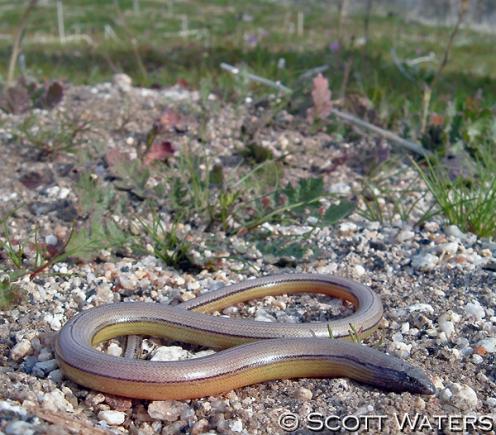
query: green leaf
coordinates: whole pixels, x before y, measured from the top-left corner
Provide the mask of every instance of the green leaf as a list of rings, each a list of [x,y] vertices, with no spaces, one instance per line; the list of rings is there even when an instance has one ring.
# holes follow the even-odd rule
[[[287,240],[281,239],[270,241],[260,241],[256,244],[257,248],[262,254],[266,255],[270,255],[276,257],[291,257],[296,259],[300,259],[304,256],[307,249],[301,241],[292,241],[288,242]]]
[[[323,180],[320,176],[319,178],[314,178],[300,179],[296,187],[289,184],[284,188],[282,192],[287,198],[287,203],[288,207],[301,203],[301,205],[293,208],[292,211],[297,214],[303,214],[307,208],[318,209],[320,206],[319,200],[325,195]]]
[[[321,225],[332,225],[336,224],[339,220],[343,219],[351,214],[355,208],[355,204],[349,201],[342,200],[339,204],[329,206],[322,217],[320,221]]]
[[[82,214],[85,215],[90,214],[99,210],[108,210],[112,204],[115,194],[111,189],[105,189],[89,174],[82,174],[76,185],[77,194]]]
[[[100,216],[94,216],[87,226],[73,230],[64,251],[56,261],[63,261],[70,257],[75,257],[84,261],[88,261],[96,257],[100,251],[104,249],[119,248],[127,242],[128,237],[112,220],[106,220]]]

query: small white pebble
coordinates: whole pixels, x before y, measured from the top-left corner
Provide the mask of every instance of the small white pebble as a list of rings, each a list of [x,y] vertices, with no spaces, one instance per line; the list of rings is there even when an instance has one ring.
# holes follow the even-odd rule
[[[151,418],[171,422],[178,420],[181,415],[184,411],[190,407],[187,404],[179,401],[173,400],[166,400],[162,401],[153,401],[149,403],[148,409],[148,413]]]
[[[441,254],[452,256],[456,254],[460,245],[456,242],[449,242],[439,245],[438,250],[438,252],[443,253]]]
[[[400,342],[392,342],[388,347],[388,351],[392,354],[396,356],[404,359],[409,357],[411,352],[412,344],[408,345],[404,343]]]
[[[31,343],[30,341],[26,339],[21,339],[12,349],[10,354],[11,360],[12,358],[15,362],[21,359],[25,356],[30,352],[32,348]]]
[[[190,357],[190,353],[186,350],[179,346],[162,346],[157,348],[154,354],[151,359],[151,361],[172,361],[188,359]]]
[[[392,340],[395,342],[403,342],[403,337],[402,333],[398,332],[397,332],[392,335]]]
[[[243,430],[243,425],[241,420],[237,419],[229,422],[229,428],[234,432],[242,432]]]
[[[427,231],[436,233],[435,232],[439,231],[439,224],[435,222],[426,222],[424,225],[424,229]]]
[[[74,408],[72,404],[66,400],[63,392],[58,389],[57,389],[45,394],[42,399],[42,407],[50,411],[56,412],[61,411],[70,412],[74,412]]]
[[[428,253],[422,253],[413,257],[412,264],[413,268],[424,271],[429,271],[433,270],[439,261],[438,257],[432,254]]]
[[[113,343],[110,343],[107,349],[106,353],[110,355],[118,357],[121,356],[123,351],[121,347],[116,343],[112,342]]]
[[[354,271],[357,276],[363,276],[366,272],[365,268],[363,266],[359,265],[355,265],[354,267]]]
[[[57,237],[55,235],[51,234],[52,235],[47,235],[45,238],[45,243],[52,246],[57,245],[58,241]]]
[[[341,235],[349,235],[357,231],[357,225],[351,222],[344,222],[346,223],[341,223],[338,230]]]
[[[445,230],[446,234],[454,237],[455,238],[460,240],[464,240],[465,238],[465,234],[455,225],[449,225]]]
[[[472,410],[476,408],[478,403],[478,398],[476,393],[470,386],[463,384],[454,383],[450,385],[450,389],[453,394],[450,401],[453,405],[459,409],[464,410]]]
[[[105,411],[100,411],[98,414],[98,418],[101,420],[105,421],[106,423],[110,425],[115,426],[123,424],[126,418],[126,414],[124,412],[112,410],[103,410]]]
[[[294,394],[294,397],[299,400],[306,401],[310,400],[313,398],[313,394],[312,391],[306,388],[302,387],[301,387],[297,389]]]
[[[439,396],[440,399],[445,402],[449,402],[450,401],[453,394],[449,388],[444,388],[444,389],[440,391]]]
[[[472,357],[472,362],[477,365],[482,363],[483,362],[483,358],[479,355],[477,354],[473,354]]]
[[[448,320],[449,316],[449,315],[445,314],[439,317],[439,329],[445,334],[448,339],[452,336],[455,331],[454,323]]]
[[[38,356],[38,361],[47,361],[51,359],[52,359],[53,356],[51,351],[45,348],[43,348],[40,352]]]
[[[402,242],[413,239],[415,237],[415,233],[413,231],[409,230],[401,230],[396,237],[396,240],[401,243]]]
[[[257,321],[270,322],[274,322],[275,320],[275,318],[270,314],[266,311],[264,309],[260,308],[261,309],[258,309],[255,316],[255,320]]]
[[[351,187],[350,185],[343,182],[339,182],[335,184],[334,184],[329,187],[329,192],[332,193],[348,195],[351,191]]]
[[[481,320],[485,317],[485,313],[484,309],[477,300],[475,303],[470,303],[466,304],[465,309],[465,313],[470,317],[476,320]]]
[[[422,312],[432,314],[434,313],[434,309],[431,304],[423,303],[416,303],[418,304],[413,304],[408,307],[409,312]]]

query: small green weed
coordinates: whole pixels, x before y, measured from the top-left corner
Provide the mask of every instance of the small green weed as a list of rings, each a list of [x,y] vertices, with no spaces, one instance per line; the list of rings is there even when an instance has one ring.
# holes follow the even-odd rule
[[[461,175],[450,177],[449,169],[438,161],[432,159],[427,161],[426,167],[422,168],[419,164],[415,164],[418,171],[434,198],[436,205],[442,212],[449,222],[458,226],[462,231],[471,232],[481,237],[496,237],[496,161],[492,152],[487,151],[478,159],[474,159],[475,169],[474,176],[468,178]]]
[[[0,277],[0,311],[4,311],[17,304],[21,302],[23,298],[23,294],[18,285],[12,284],[10,279],[8,276]]]
[[[361,182],[362,187],[358,194],[360,201],[360,205],[356,212],[368,220],[382,223],[391,223],[399,219],[403,222],[409,222],[415,225],[418,225],[432,215],[431,209],[424,210],[420,205],[426,198],[427,190],[419,189],[419,178],[415,177],[407,184],[396,187],[392,185],[395,178],[399,176],[405,169],[391,169],[390,165],[395,163],[390,161],[378,166],[369,176],[364,178]]]
[[[14,134],[19,140],[29,145],[36,147],[44,156],[55,155],[62,153],[76,153],[78,142],[83,134],[91,130],[91,126],[90,122],[79,115],[69,115],[62,113],[58,122],[54,125],[46,125],[34,114],[27,116],[18,127]]]
[[[191,245],[179,235],[176,224],[171,225],[170,229],[166,230],[164,223],[157,214],[153,213],[152,220],[150,224],[142,220],[140,222],[147,235],[151,240],[153,248],[153,254],[168,266],[183,270],[190,270],[198,268],[191,254]]]
[[[295,186],[289,183],[285,187],[277,189],[271,193],[258,200],[256,208],[257,212],[255,217],[243,223],[243,230],[248,231],[252,230],[266,222],[283,220],[291,222],[300,222],[305,219],[311,218],[320,225],[332,225],[352,212],[355,205],[347,201],[343,201],[339,204],[330,206],[324,212],[322,209],[322,200],[330,196],[324,189],[323,178],[316,178],[300,179]]]

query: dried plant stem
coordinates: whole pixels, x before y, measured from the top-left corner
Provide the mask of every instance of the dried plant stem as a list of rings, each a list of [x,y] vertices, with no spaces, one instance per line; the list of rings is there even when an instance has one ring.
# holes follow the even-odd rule
[[[425,157],[429,155],[429,152],[420,145],[416,143],[402,138],[390,131],[381,128],[356,117],[349,113],[340,111],[336,109],[332,109],[332,113],[339,118],[348,123],[364,128],[385,138],[407,149]]]
[[[462,23],[467,10],[467,1],[461,0],[457,21],[451,32],[445,48],[442,60],[437,70],[431,83],[425,85],[423,101],[420,131],[423,135],[427,126],[427,119],[429,111],[432,94],[432,91],[439,80],[448,62],[454,39]]]
[[[17,60],[20,52],[21,48],[22,41],[24,34],[28,21],[30,15],[39,0],[30,0],[30,1],[23,14],[20,20],[15,33],[13,46],[10,59],[6,83],[7,87],[12,85],[14,81],[15,72]]]
[[[370,19],[372,7],[373,0],[367,0],[366,9],[364,20],[364,30],[365,46],[369,45],[368,44],[369,38],[369,31]]]
[[[341,0],[339,6],[339,17],[337,35],[337,39],[339,42],[341,46],[342,44],[342,33],[347,7],[348,0]]]
[[[343,79],[342,81],[340,93],[340,98],[342,99],[345,97],[348,84],[350,76],[353,63],[353,59],[351,58],[345,62],[344,67]]]
[[[241,74],[248,79],[265,85],[291,94],[292,90],[291,89],[283,85],[279,82],[273,81],[257,75],[245,71],[226,63],[221,63],[220,66],[223,70],[227,71],[235,75]]]
[[[349,113],[340,111],[334,108],[330,112],[345,122],[364,128],[385,138],[403,147],[424,157],[430,155],[429,151],[425,149],[419,144],[402,138],[392,132],[376,126],[356,117]],[[279,83],[242,70],[226,63],[221,63],[220,67],[225,70],[233,74],[243,74],[246,78],[289,93],[292,93],[292,89],[282,85]]]
[[[443,58],[441,62],[431,83],[430,87],[433,88],[439,79],[443,71],[447,64],[449,59],[449,55],[456,35],[462,23],[467,9],[465,5],[466,2],[462,2],[460,6],[458,17],[454,27],[453,28],[444,51]]]

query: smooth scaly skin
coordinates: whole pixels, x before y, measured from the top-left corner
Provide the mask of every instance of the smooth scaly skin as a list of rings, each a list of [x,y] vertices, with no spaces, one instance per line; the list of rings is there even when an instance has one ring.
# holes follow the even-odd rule
[[[364,346],[338,339],[350,339],[350,323],[362,337],[372,334],[382,317],[383,309],[379,297],[369,288],[351,280],[316,274],[286,274],[249,280],[201,295],[197,298],[173,307],[159,304],[141,303],[121,303],[102,306],[85,311],[68,321],[57,337],[55,349],[57,358],[64,374],[76,382],[93,389],[127,397],[157,400],[170,399],[188,399],[217,394],[243,386],[274,379],[308,377],[348,377],[377,387],[399,392],[406,391],[422,394],[434,394],[435,388],[423,372],[401,360]],[[252,320],[217,317],[204,314],[244,301],[269,295],[289,294],[303,292],[322,293],[350,301],[356,308],[355,313],[346,318],[324,323],[290,324],[258,322]],[[110,338],[135,334],[159,336],[215,348],[230,348],[210,356],[182,361],[163,362],[138,360],[111,356],[95,350],[93,346]],[[334,339],[329,339],[329,330],[333,332]]]

